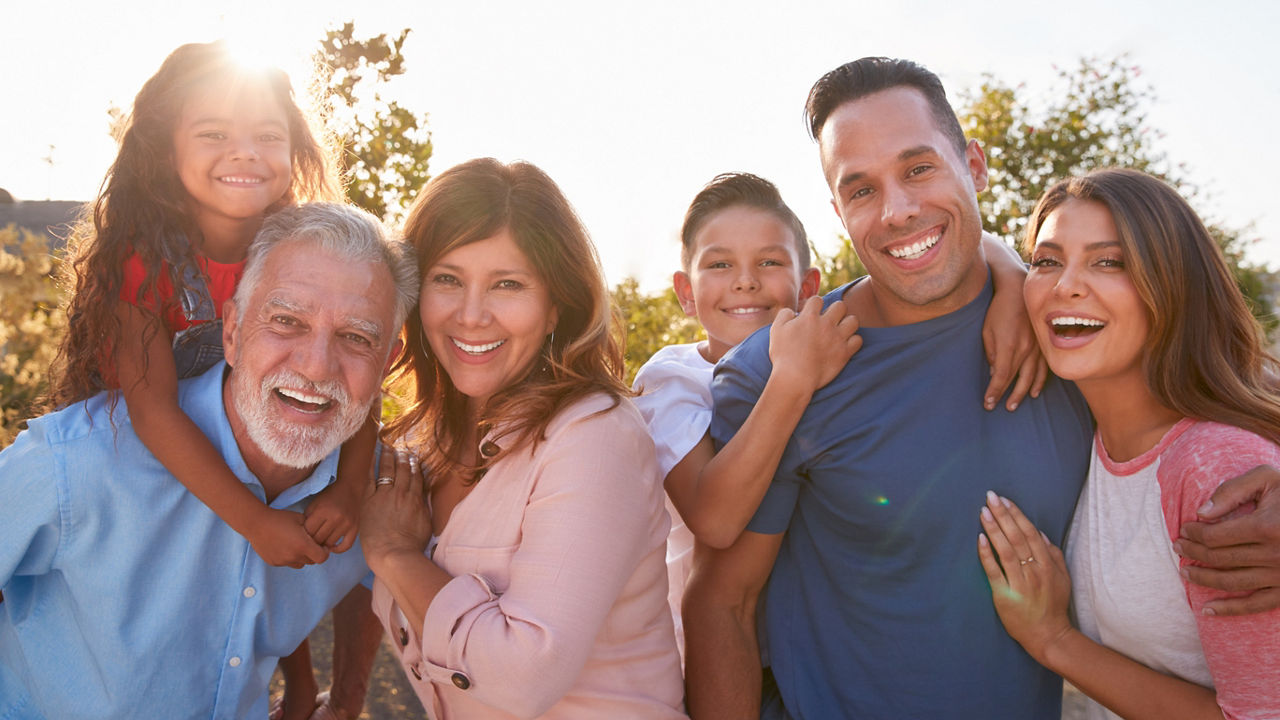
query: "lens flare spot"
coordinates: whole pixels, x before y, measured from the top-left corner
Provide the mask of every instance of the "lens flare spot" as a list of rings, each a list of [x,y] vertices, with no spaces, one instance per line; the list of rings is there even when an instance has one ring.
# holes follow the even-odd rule
[[[883,495],[879,495],[874,498],[874,504],[881,506],[887,506],[891,503],[889,499]]]
[[[1022,603],[1024,599],[1023,595],[1008,587],[1004,587],[997,590],[1003,597],[1015,603]]]

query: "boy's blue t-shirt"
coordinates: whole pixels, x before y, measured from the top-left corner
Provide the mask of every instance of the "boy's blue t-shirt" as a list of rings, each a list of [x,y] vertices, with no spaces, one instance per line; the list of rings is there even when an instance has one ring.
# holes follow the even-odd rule
[[[954,313],[908,326],[861,329],[864,345],[832,383],[817,391],[786,448],[773,483],[747,530],[767,534],[786,533],[768,585],[762,629],[769,643],[771,666],[788,712],[795,718],[1060,718],[1062,680],[1032,660],[1006,633],[994,611],[989,585],[976,554],[980,512],[988,489],[1012,499],[1055,544],[1061,544],[1087,470],[1093,425],[1086,405],[1074,386],[1052,377],[1039,399],[1026,399],[1015,412],[981,407],[989,374],[980,331],[992,293],[990,281],[975,300]],[[728,441],[747,418],[770,373],[767,327],[730,352],[717,368],[712,390],[716,408],[710,432],[719,447]],[[827,295],[826,304],[842,297],[847,285]]]

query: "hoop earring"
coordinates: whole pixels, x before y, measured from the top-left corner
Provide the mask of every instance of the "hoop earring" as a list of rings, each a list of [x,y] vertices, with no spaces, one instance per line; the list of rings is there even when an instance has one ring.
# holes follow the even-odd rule
[[[425,339],[425,331],[420,331],[419,340],[420,348],[425,359],[430,360],[431,358],[431,353],[428,345]]]
[[[544,353],[544,361],[541,370],[544,374],[550,374],[554,351],[554,330],[549,334]]]

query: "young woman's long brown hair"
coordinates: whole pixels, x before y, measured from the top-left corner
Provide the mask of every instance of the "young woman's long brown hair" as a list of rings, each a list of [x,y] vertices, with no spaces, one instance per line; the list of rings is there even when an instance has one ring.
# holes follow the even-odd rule
[[[1250,311],[1216,242],[1184,199],[1166,183],[1145,173],[1124,169],[1107,169],[1058,182],[1040,200],[1027,227],[1026,247],[1033,247],[1042,224],[1051,212],[1072,198],[1097,202],[1108,208],[1119,234],[1127,270],[1147,309],[1151,329],[1143,357],[1147,386],[1163,405],[1184,415],[1243,428],[1280,444],[1280,395],[1275,384],[1277,360],[1264,349],[1262,329]]]
[[[509,231],[546,286],[559,315],[555,331],[524,379],[493,395],[481,411],[480,425],[503,428],[511,442],[502,444],[504,454],[531,442],[537,444],[555,415],[575,400],[601,392],[616,399],[631,393],[622,379],[622,343],[597,255],[584,227],[555,183],[540,169],[523,161],[507,165],[487,157],[460,164],[431,180],[412,208],[405,225],[405,241],[414,246],[422,275],[451,250]],[[426,343],[419,312],[411,312],[404,329],[406,350],[395,366],[395,378],[408,377],[415,393],[407,410],[387,427],[389,436],[420,444],[434,473],[471,472],[492,463],[495,458],[481,458],[476,466],[464,462],[463,439],[469,436],[465,397],[453,385]]]
[[[238,65],[223,42],[184,45],[174,50],[138,93],[122,133],[118,153],[97,198],[76,225],[68,242],[69,276],[64,282],[74,288],[68,307],[68,328],[60,346],[49,401],[57,408],[86,398],[113,384],[103,364],[110,356],[121,327],[116,315],[126,260],[136,252],[148,272],[139,294],[155,296],[156,284],[168,260],[176,297],[183,291],[183,267],[196,261],[188,239],[200,234],[188,210],[187,197],[174,162],[174,133],[185,103],[195,93],[215,82],[259,83],[266,87],[287,115],[292,153],[292,176],[289,190],[272,209],[310,200],[339,200],[331,156],[316,139],[295,99],[287,74],[277,69],[249,70]],[[160,330],[160,321],[155,317],[147,330],[149,337]]]

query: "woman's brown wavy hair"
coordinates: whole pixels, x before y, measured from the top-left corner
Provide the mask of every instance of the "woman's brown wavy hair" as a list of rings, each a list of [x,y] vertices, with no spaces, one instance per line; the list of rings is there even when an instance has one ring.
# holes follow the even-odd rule
[[[1032,248],[1042,224],[1051,212],[1072,199],[1097,202],[1109,209],[1121,242],[1126,268],[1147,310],[1151,330],[1145,346],[1144,370],[1148,387],[1163,405],[1186,416],[1240,427],[1280,444],[1280,397],[1276,385],[1277,360],[1264,349],[1263,332],[1248,306],[1219,247],[1194,211],[1171,186],[1145,173],[1124,169],[1108,169],[1064,180],[1051,187],[1040,200],[1027,227],[1025,248]]]
[[[305,114],[295,101],[289,78],[280,69],[250,70],[237,64],[224,42],[184,45],[173,51],[138,93],[119,139],[119,150],[94,203],[86,209],[68,240],[68,273],[62,282],[73,289],[68,309],[68,328],[60,346],[47,402],[57,408],[90,397],[111,384],[102,362],[109,359],[121,326],[115,313],[120,297],[125,261],[136,252],[146,268],[146,277],[138,296],[153,295],[165,261],[171,261],[170,278],[179,297],[184,267],[195,262],[194,251],[185,238],[198,236],[199,231],[188,211],[187,196],[174,164],[174,132],[187,99],[210,83],[259,83],[267,88],[287,115],[292,152],[292,177],[288,191],[267,212],[299,202],[340,199],[331,153],[317,141]],[[161,319],[153,317],[145,332],[149,339],[161,329]]]
[[[596,252],[585,228],[553,180],[537,167],[524,161],[506,164],[484,157],[453,167],[430,181],[413,206],[406,220],[405,239],[416,251],[424,282],[431,267],[452,250],[508,231],[548,289],[559,316],[553,335],[524,378],[488,399],[478,421],[480,429],[499,428],[510,442],[502,442],[502,453],[542,440],[549,422],[566,406],[590,394],[603,393],[617,400],[631,393],[623,381],[623,344]],[[394,366],[394,379],[407,378],[414,389],[411,403],[403,414],[387,426],[390,438],[403,438],[420,447],[433,473],[461,473],[475,478],[497,458],[480,458],[475,465],[462,461],[471,455],[461,447],[470,430],[465,396],[456,389],[433,355],[428,354],[419,311],[411,312],[403,330],[406,350]]]

